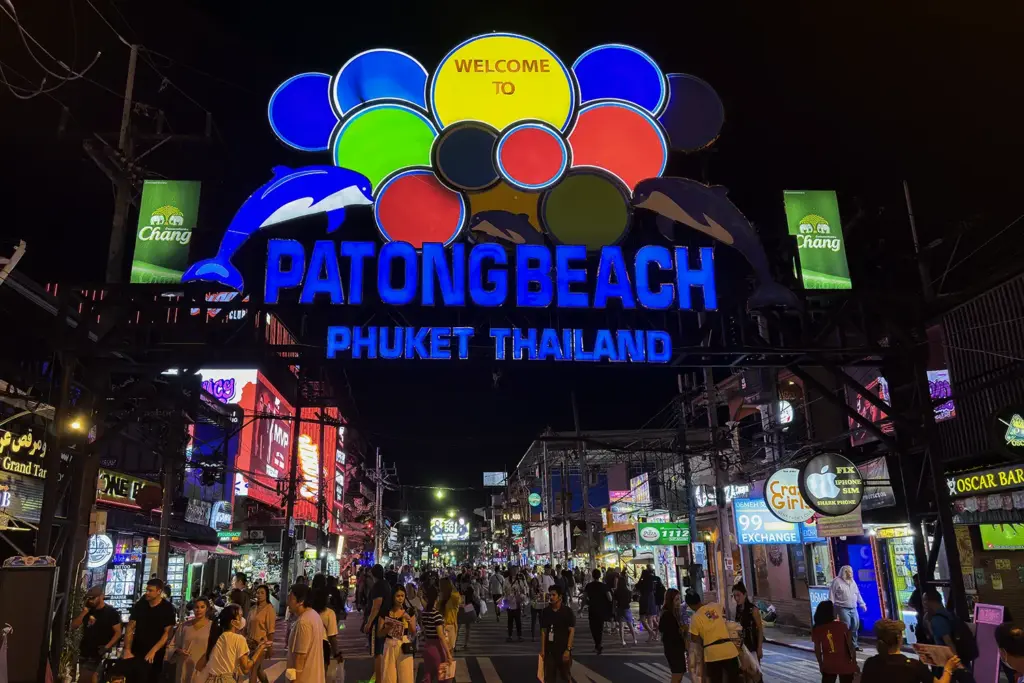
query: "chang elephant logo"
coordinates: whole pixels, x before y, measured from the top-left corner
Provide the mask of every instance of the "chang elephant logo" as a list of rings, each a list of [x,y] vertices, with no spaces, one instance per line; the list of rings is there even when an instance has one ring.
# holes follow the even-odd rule
[[[139,241],[173,241],[183,245],[189,244],[192,232],[190,227],[184,227],[185,218],[184,214],[179,208],[169,205],[165,205],[153,211],[149,220],[149,224],[140,228],[138,236]]]
[[[827,219],[817,214],[809,214],[801,219],[798,226],[797,243],[799,249],[809,248],[814,249],[826,249],[833,252],[838,252],[841,248],[841,239],[838,235],[834,236],[831,233],[831,227]]]

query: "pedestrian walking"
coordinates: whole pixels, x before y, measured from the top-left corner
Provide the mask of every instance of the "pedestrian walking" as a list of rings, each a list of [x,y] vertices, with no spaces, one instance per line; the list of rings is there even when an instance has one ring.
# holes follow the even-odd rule
[[[374,667],[376,680],[380,681],[380,669],[384,644],[383,639],[379,637],[377,627],[382,617],[392,607],[392,592],[390,586],[384,579],[383,568],[379,563],[371,567],[370,576],[373,582],[367,597],[367,605],[364,609],[364,621],[363,630],[368,636],[374,659]]]
[[[605,620],[611,616],[612,610],[612,596],[606,585],[601,580],[601,573],[600,569],[593,569],[592,574],[592,581],[585,586],[584,593],[588,608],[588,617],[590,629],[595,646],[596,654],[600,655],[603,650],[602,643]]]
[[[322,643],[322,654],[325,672],[329,669],[331,660],[336,659],[342,661],[340,650],[337,643],[339,632],[336,614],[329,604],[329,593],[326,586],[314,589],[311,596],[311,606],[320,617],[324,627],[324,637]]]
[[[945,664],[940,677],[934,679],[928,666],[918,660],[906,657],[901,651],[905,624],[901,621],[883,619],[876,622],[873,629],[876,637],[876,646],[878,654],[867,659],[861,674],[861,681],[887,683],[950,683],[954,673],[960,666],[960,659],[954,655]]]
[[[541,658],[544,677],[543,683],[557,683],[561,681],[571,683],[572,653],[575,631],[576,617],[572,609],[565,605],[563,589],[557,585],[553,585],[548,589],[549,604],[541,614]]]
[[[858,613],[858,609],[866,612],[867,608],[853,575],[852,566],[846,565],[840,568],[839,575],[831,582],[829,590],[829,598],[835,606],[838,617],[850,630],[855,651],[861,651],[859,644],[860,617]]]
[[[488,582],[489,590],[494,603],[496,621],[500,623],[500,601],[503,595],[503,587],[504,581],[502,576],[495,567],[490,575]]]
[[[615,579],[615,589],[613,595],[615,610],[615,618],[619,625],[621,645],[626,646],[624,636],[625,630],[628,625],[632,637],[633,645],[637,644],[636,632],[633,615],[631,610],[632,592],[628,586],[625,576],[620,574]]]
[[[529,594],[529,587],[524,576],[513,567],[507,585],[504,591],[507,615],[507,623],[508,631],[507,642],[512,642],[512,635],[513,627],[515,625],[518,641],[522,643],[522,611],[527,603]]]
[[[276,612],[270,602],[270,589],[265,585],[256,586],[254,593],[256,604],[250,611],[247,628],[247,633],[250,649],[256,647],[259,643],[264,641],[268,643],[265,658],[270,658],[274,636],[276,629]],[[256,666],[256,673],[258,680],[262,683],[268,683],[268,678],[263,669],[263,659]]]
[[[529,595],[531,619],[531,641],[535,641],[535,630],[541,614],[543,610],[547,607],[547,596],[541,591],[540,584],[538,577],[532,577],[529,582]]]
[[[313,607],[311,591],[305,584],[296,584],[291,587],[288,597],[288,610],[297,617],[289,635],[287,668],[296,670],[296,683],[324,683],[326,676],[323,659],[323,642],[325,634],[322,618]]]
[[[122,659],[135,659],[130,666],[132,673],[129,677],[130,683],[159,683],[161,675],[166,645],[169,641],[176,622],[176,612],[171,603],[164,599],[164,582],[156,577],[148,581],[144,597],[135,603],[131,611],[125,637]]]
[[[690,625],[691,642],[703,654],[703,680],[709,683],[740,683],[739,652],[730,638],[724,609],[718,603],[704,603],[696,593],[687,593],[686,602],[694,612]],[[691,662],[691,668],[696,666],[696,662]]]
[[[423,634],[424,683],[435,683],[440,681],[439,670],[442,661],[450,664],[453,660],[452,652],[443,636],[444,616],[437,608],[438,590],[431,583],[423,587],[423,598],[424,608],[417,619]]]
[[[411,638],[415,634],[416,624],[415,617],[408,614],[405,609],[405,592],[404,587],[399,586],[394,590],[392,607],[387,613],[386,618],[381,621],[378,628],[379,635],[384,638],[384,652],[382,660],[380,683],[413,683],[415,670]]]
[[[459,615],[459,631],[464,634],[463,645],[464,649],[468,649],[470,634],[472,630],[472,625],[478,621],[481,610],[479,605],[479,601],[472,586],[469,586],[463,596],[464,603],[461,607]]]
[[[657,631],[653,623],[656,610],[654,595],[654,574],[652,570],[648,568],[642,571],[641,577],[636,586],[638,594],[639,610],[641,623],[646,631],[648,636],[647,642],[652,642],[657,640],[658,636]]]
[[[733,588],[732,594],[736,605],[736,621],[742,627],[742,640],[748,651],[757,658],[759,664],[763,658],[763,651],[764,629],[760,609],[749,600],[747,590],[743,582],[738,582]],[[751,683],[755,683],[762,678],[759,674]]]
[[[86,592],[83,611],[71,621],[71,632],[83,627],[79,648],[79,680],[83,683],[99,683],[99,677],[105,657],[120,640],[122,632],[122,621],[120,612],[105,603],[104,589],[95,585]]]
[[[440,580],[440,598],[444,616],[444,636],[452,652],[457,652],[458,618],[462,603],[462,596],[454,587],[452,580],[446,577]]]
[[[838,677],[839,683],[853,683],[858,668],[850,629],[844,623],[837,621],[834,604],[826,599],[817,606],[813,619],[812,641],[822,677],[822,683],[836,683]]]
[[[179,683],[191,683],[199,662],[206,653],[214,618],[208,598],[198,597],[193,602],[193,619],[184,622],[176,631],[165,655],[165,662],[174,666],[174,682]]]
[[[222,609],[217,621],[211,627],[206,650],[198,665],[195,679],[204,683],[234,683],[238,672],[249,674],[254,666],[262,657],[266,648],[269,644],[265,641],[258,645],[251,658],[247,639],[242,633],[243,624],[242,609],[239,605],[231,604]]]
[[[682,600],[678,589],[669,589],[665,594],[662,611],[659,620],[659,631],[671,674],[671,683],[681,683],[682,677],[686,672],[686,654],[685,633],[680,618],[682,607]]]

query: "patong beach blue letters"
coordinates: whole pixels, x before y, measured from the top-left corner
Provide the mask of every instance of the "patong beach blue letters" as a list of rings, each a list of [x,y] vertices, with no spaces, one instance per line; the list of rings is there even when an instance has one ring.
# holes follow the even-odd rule
[[[604,309],[614,299],[622,309],[693,310],[693,288],[701,290],[704,310],[718,307],[712,248],[700,247],[696,265],[691,266],[688,248],[650,245],[640,248],[629,265],[620,246],[603,246],[595,273],[588,271],[585,248],[571,245],[548,246],[520,243],[511,254],[498,244],[425,244],[420,252],[405,242],[388,242],[378,249],[374,242],[317,241],[309,251],[297,240],[273,239],[268,242],[264,302],[277,305],[285,292],[297,293],[301,305],[322,301],[337,305],[363,305],[368,290],[375,288],[382,303],[395,306],[490,307]],[[598,330],[592,335],[578,329],[527,328],[490,328],[487,338],[497,360],[559,360],[664,363],[671,359],[671,340],[668,332],[657,330]],[[327,357],[466,359],[475,331],[469,327],[331,327],[327,335]],[[341,267],[347,260],[346,279]]]

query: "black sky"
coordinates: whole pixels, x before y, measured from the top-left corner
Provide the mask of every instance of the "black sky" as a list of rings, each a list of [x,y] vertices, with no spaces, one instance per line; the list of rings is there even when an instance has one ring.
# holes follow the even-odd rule
[[[414,54],[430,69],[454,45],[473,34],[497,30],[522,32],[545,43],[569,63],[589,46],[620,41],[645,49],[666,71],[696,74],[715,86],[725,103],[726,125],[711,151],[672,159],[672,171],[729,186],[732,198],[767,238],[783,233],[782,189],[836,188],[845,222],[862,208],[867,218],[846,234],[857,286],[882,290],[905,281],[909,240],[901,180],[909,180],[924,244],[945,237],[929,256],[941,272],[958,233],[962,235],[954,263],[1024,212],[1021,198],[1023,14],[1017,2],[739,3],[319,2],[91,0],[113,29],[83,0],[13,0],[24,26],[59,58],[80,68],[102,49],[89,81],[73,83],[26,103],[0,87],[0,147],[4,164],[2,236],[30,243],[23,269],[40,280],[100,281],[113,208],[111,185],[81,150],[81,139],[117,129],[128,51],[114,33],[150,48],[140,65],[135,99],[153,108],[138,110],[142,121],[160,107],[174,133],[201,132],[207,110],[215,122],[213,144],[169,144],[145,158],[147,172],[204,180],[198,244],[215,243],[231,214],[274,165],[319,163],[320,158],[287,150],[275,140],[265,120],[266,101],[277,84],[299,71],[334,71],[350,56],[369,47],[391,47]],[[390,459],[398,460],[403,481],[478,486],[480,471],[514,464],[539,428],[571,429],[570,390],[577,389],[583,429],[639,427],[662,407],[675,389],[674,376],[644,369],[502,367],[503,377],[495,390],[489,366],[363,365],[347,369],[357,408],[355,416]],[[0,13],[0,56],[10,83],[28,88],[42,77],[9,18]],[[1021,230],[1012,230],[991,245],[1005,266],[1021,259]],[[949,286],[965,286],[981,272],[970,261],[952,273]],[[71,114],[63,134],[56,134],[63,104]]]

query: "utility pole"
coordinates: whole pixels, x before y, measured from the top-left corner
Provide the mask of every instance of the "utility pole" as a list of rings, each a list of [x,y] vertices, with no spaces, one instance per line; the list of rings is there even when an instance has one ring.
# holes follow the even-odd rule
[[[377,564],[381,564],[383,539],[382,532],[382,503],[383,483],[382,462],[380,448],[376,447],[375,492],[375,552],[374,559]]]
[[[588,570],[592,571],[595,567],[596,560],[594,544],[592,540],[591,526],[588,513],[589,501],[588,471],[586,461],[586,447],[582,438],[578,407],[575,391],[572,391],[571,395],[574,423],[577,439],[577,452],[579,457],[582,495],[582,514],[588,550]]]
[[[41,556],[48,556],[51,552],[51,535],[58,504],[58,495],[60,475],[60,455],[65,437],[72,421],[70,414],[70,394],[76,360],[71,356],[63,352],[60,356],[61,364],[61,372],[60,393],[55,411],[54,424],[56,435],[53,447],[47,450],[44,460],[46,475],[40,513],[40,521],[36,535],[35,554]],[[84,424],[82,428],[87,431],[91,426]]]
[[[106,280],[109,284],[122,281],[124,255],[126,243],[126,228],[133,190],[131,172],[133,153],[130,131],[133,102],[133,95],[138,54],[138,46],[132,43],[130,50],[128,69],[118,143],[118,151],[124,167],[115,182],[115,203],[111,236],[108,253]]]
[[[550,479],[550,473],[548,469],[548,445],[546,440],[542,442],[543,474],[542,480],[544,489],[542,499],[542,506],[544,504],[547,529],[547,533],[549,556],[549,560],[553,558],[552,518],[553,508],[553,492]]]
[[[294,509],[297,492],[297,473],[299,453],[299,435],[301,427],[301,401],[297,401],[295,408],[296,422],[295,427],[291,432],[291,455],[287,493],[285,527],[282,537],[281,578],[282,591],[290,588],[290,569],[295,550],[295,532]],[[279,609],[279,616],[284,616],[286,604],[283,600]]]
[[[564,561],[568,564],[570,553],[570,543],[571,541],[568,520],[569,521],[571,510],[571,501],[568,500],[567,489],[567,477],[569,474],[568,451],[563,451],[563,456],[561,480],[562,498],[562,527],[564,547],[563,550]]]
[[[692,544],[697,541],[696,503],[694,494],[692,469],[688,452],[687,439],[687,421],[685,403],[684,386],[682,376],[678,374],[677,379],[679,398],[677,407],[678,419],[676,449],[682,461],[687,501],[687,516],[691,542],[687,548],[688,556],[688,573],[693,590],[699,595],[703,594],[702,587],[703,567],[694,561]]]
[[[324,531],[326,507],[326,482],[324,476],[325,450],[325,436],[324,431],[327,426],[321,411],[319,425],[318,464],[318,489],[317,512],[317,556],[321,573],[327,573],[327,560],[326,555],[323,551],[325,533]]]

